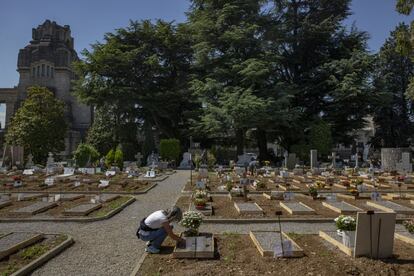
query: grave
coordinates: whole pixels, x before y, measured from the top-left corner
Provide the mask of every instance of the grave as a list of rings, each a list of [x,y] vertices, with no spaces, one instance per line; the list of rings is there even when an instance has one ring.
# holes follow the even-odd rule
[[[313,209],[301,202],[280,202],[279,205],[292,215],[304,215],[315,214],[315,210]]]
[[[403,231],[405,232],[399,232],[394,234],[395,238],[404,242],[408,243],[412,245],[414,245],[414,235],[409,233],[410,232]]]
[[[12,201],[8,199],[6,199],[0,198],[0,209],[11,205],[12,203]]]
[[[33,169],[32,168],[34,165],[33,159],[33,155],[30,153],[27,157],[27,162],[25,166],[25,168],[29,169]]]
[[[362,212],[363,210],[355,206],[343,201],[341,202],[331,201],[333,202],[322,202],[322,205],[327,208],[331,210],[340,214],[348,215],[350,214],[354,214],[358,212]]]
[[[297,158],[295,153],[291,153],[287,155],[286,162],[286,167],[288,170],[292,170],[294,169],[297,162]]]
[[[263,193],[263,195],[266,199],[273,200],[283,200],[284,198],[284,192],[276,191],[271,191],[269,195],[269,193]]]
[[[404,174],[405,173],[412,173],[413,171],[413,167],[411,163],[411,156],[410,152],[402,152],[402,155],[401,162],[397,163],[396,166],[397,171]]]
[[[73,201],[84,197],[84,195],[80,194],[58,194],[54,195],[55,197],[56,200],[58,198],[55,196],[59,196],[57,201]]]
[[[105,194],[100,196],[100,202],[103,202],[104,203],[112,201],[119,198],[120,196],[121,195],[109,194]]]
[[[207,233],[200,233],[200,236],[188,237],[183,237],[186,241],[185,247],[181,247],[175,246],[173,253],[173,258],[177,258],[207,259],[211,259],[215,257],[215,249],[214,238],[213,234]]]
[[[24,169],[22,174],[25,175],[33,175],[34,174],[34,170],[32,169]]]
[[[240,215],[246,214],[247,215],[263,215],[263,210],[258,204],[254,203],[250,203],[234,202],[234,205],[236,209]]]
[[[405,214],[407,215],[414,214],[414,209],[404,206],[398,204],[390,201],[367,201],[367,205],[378,209],[387,212],[394,212],[400,214]]]
[[[33,215],[47,211],[49,209],[53,208],[57,206],[57,203],[53,202],[46,202],[40,201],[42,202],[37,202],[28,206],[15,210],[11,211],[11,213],[18,215]]]
[[[148,154],[147,161],[147,166],[153,166],[157,167],[158,165],[159,159],[159,155],[153,152],[149,155]]]
[[[43,239],[43,234],[32,233],[20,232],[10,233],[0,237],[0,260],[17,252],[22,249],[31,245]]]
[[[238,156],[238,161],[237,159],[236,165],[240,167],[245,167],[249,166],[250,162],[256,160],[257,158],[258,157],[254,154],[250,153],[245,153],[243,154]]]
[[[111,181],[108,180],[98,180],[101,182],[98,184],[98,188],[105,188],[109,186],[109,182]]]
[[[156,176],[155,171],[153,170],[149,170],[151,171],[147,171],[144,177],[145,178],[155,178]]]
[[[205,216],[212,216],[213,214],[213,207],[211,203],[207,202],[204,208],[205,209],[199,209],[195,208],[194,204],[191,204],[190,208],[192,211],[196,211],[199,212]]]
[[[191,169],[193,168],[193,164],[191,160],[192,157],[190,152],[184,152],[183,154],[183,158],[179,165],[178,169]]]
[[[304,252],[286,233],[282,232],[282,244],[281,239],[279,232],[273,231],[250,231],[250,237],[261,255],[264,257],[275,257],[277,251],[281,251],[283,243],[283,253],[284,251],[283,257],[300,257],[304,256]]]
[[[359,193],[358,195],[348,194],[344,194],[338,193],[337,196],[339,198],[346,199],[350,199],[354,200],[359,199],[371,199],[371,194],[369,193]]]
[[[407,200],[409,199],[409,195],[408,197],[405,193],[398,194],[400,193],[386,193],[388,194],[381,196],[385,199],[390,200]]]
[[[23,193],[25,194],[21,193],[23,194],[17,194],[17,200],[20,201],[26,201],[31,200],[42,197],[43,196],[45,195],[41,194],[33,194]]]
[[[78,168],[78,171],[83,174],[94,175],[96,172],[95,168]],[[113,175],[115,175],[114,173]],[[108,176],[107,174],[106,176]]]
[[[63,215],[68,216],[86,216],[92,212],[102,207],[102,204],[86,203],[88,204],[82,204],[69,209],[65,209],[63,213]]]
[[[319,231],[319,235],[320,237],[338,248],[342,251],[349,256],[353,256],[353,248],[348,247],[344,245],[342,241],[342,237],[338,235],[336,231]]]
[[[280,189],[285,191],[290,190],[300,190],[300,188],[298,186],[290,184],[290,185],[283,184],[279,184],[279,187]]]
[[[116,171],[109,170],[105,172],[105,176],[108,177],[115,176],[116,175]]]

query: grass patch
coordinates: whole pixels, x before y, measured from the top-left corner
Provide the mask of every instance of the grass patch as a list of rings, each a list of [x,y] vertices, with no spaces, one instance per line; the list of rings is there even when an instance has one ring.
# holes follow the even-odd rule
[[[91,216],[96,217],[102,217],[108,214],[109,212],[118,208],[121,206],[131,198],[129,197],[121,197],[112,201],[111,201],[95,212],[93,212],[92,211]]]
[[[33,260],[39,257],[48,251],[48,246],[45,244],[36,244],[34,245],[29,247],[25,249],[19,253],[19,257],[20,257],[25,260]]]
[[[8,276],[12,274],[16,271],[18,270],[18,268],[15,263],[10,263],[12,264],[8,264],[5,270],[0,272],[1,273],[0,275],[3,276]]]
[[[237,234],[232,232],[225,232],[223,233],[225,241],[228,245],[228,247],[229,253],[225,256],[223,256],[223,260],[226,262],[232,262],[235,258],[236,254],[236,250]]]

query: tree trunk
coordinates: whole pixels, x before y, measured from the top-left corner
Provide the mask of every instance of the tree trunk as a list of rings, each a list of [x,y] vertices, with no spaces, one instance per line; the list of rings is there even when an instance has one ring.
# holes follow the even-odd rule
[[[261,161],[269,160],[268,152],[267,147],[267,142],[266,131],[262,129],[258,128],[256,132],[257,143],[259,150],[259,155],[258,159]]]
[[[236,139],[237,155],[242,155],[244,152],[244,131],[243,129],[240,129],[236,130]]]

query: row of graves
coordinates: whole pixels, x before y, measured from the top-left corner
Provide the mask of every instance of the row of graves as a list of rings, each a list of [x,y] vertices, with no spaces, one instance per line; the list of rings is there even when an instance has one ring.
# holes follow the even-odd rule
[[[176,244],[171,240],[167,240],[167,246],[162,248],[165,254],[147,255],[140,268],[139,275],[153,275],[167,271],[171,275],[184,275],[186,271],[191,271],[201,275],[259,275],[265,274],[278,275],[298,275],[304,273],[308,275],[342,275],[347,274],[364,275],[412,275],[414,269],[412,265],[414,261],[414,220],[407,221],[406,226],[407,230],[396,230],[396,212],[357,212],[356,217],[341,215],[335,219],[336,231],[320,231],[318,235],[312,234],[301,234],[283,231],[281,220],[282,212],[274,212],[278,219],[273,231],[262,231],[252,230],[247,235],[228,232],[221,234],[215,234],[198,230],[205,218],[199,211],[189,210],[183,214],[183,219],[180,223],[185,229],[181,236],[186,240],[186,244]],[[196,261],[203,258],[202,263]]]
[[[173,171],[165,166],[164,162],[158,162],[157,156],[153,155],[149,155],[149,167],[139,167],[140,162],[125,162],[122,172],[118,167],[112,167],[105,171],[100,167],[94,167],[78,168],[65,166],[61,163],[55,162],[52,154],[50,154],[45,168],[33,165],[30,155],[26,170],[18,170],[4,171],[0,176],[0,181],[2,193],[40,192],[67,193],[97,193],[108,192],[131,193],[139,193],[145,191],[153,186],[155,182],[161,181],[168,177]],[[138,153],[137,158],[141,157]]]
[[[115,194],[83,195],[85,194],[47,194],[43,193],[39,194],[29,193],[18,193],[14,194],[0,194],[0,220],[6,221],[12,219],[16,219],[55,220],[85,217],[90,218],[97,218],[106,216],[111,212],[134,200],[132,196],[123,196]]]
[[[284,218],[333,218],[339,214],[350,215],[369,210],[395,212],[399,219],[414,217],[414,195],[412,175],[398,176],[386,174],[376,175],[372,178],[365,173],[358,173],[354,170],[350,171],[326,171],[319,174],[305,173],[301,170],[291,171],[263,168],[264,173],[250,174],[245,168],[235,167],[231,173],[209,172],[203,168],[187,183],[186,190],[191,192],[184,195],[178,200],[178,204],[185,208],[197,209],[210,218],[225,219],[275,218],[275,212],[281,211]]]

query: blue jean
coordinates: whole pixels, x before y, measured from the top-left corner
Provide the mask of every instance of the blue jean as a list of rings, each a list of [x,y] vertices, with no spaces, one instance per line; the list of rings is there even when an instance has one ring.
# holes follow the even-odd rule
[[[150,234],[145,236],[141,235],[140,236],[141,240],[146,241],[150,241],[151,245],[152,246],[158,249],[160,249],[161,245],[167,236],[167,234],[163,227],[162,227],[159,229],[154,231],[150,231],[149,233]]]

